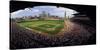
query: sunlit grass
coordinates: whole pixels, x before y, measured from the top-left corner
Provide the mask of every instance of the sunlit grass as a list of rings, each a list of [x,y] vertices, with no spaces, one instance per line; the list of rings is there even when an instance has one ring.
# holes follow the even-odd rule
[[[64,26],[64,21],[62,20],[33,20],[31,21],[24,21],[19,23],[21,26],[30,28],[31,29],[36,30],[43,33],[47,33],[51,35],[54,34],[56,34],[61,31],[61,30]]]

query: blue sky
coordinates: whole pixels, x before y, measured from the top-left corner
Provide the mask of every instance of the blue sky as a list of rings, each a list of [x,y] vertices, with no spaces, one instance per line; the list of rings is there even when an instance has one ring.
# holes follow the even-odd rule
[[[33,16],[37,15],[37,16],[43,12],[44,11],[50,14],[51,15],[55,15],[60,17],[64,17],[64,13],[66,10],[66,16],[69,16],[70,18],[75,16],[72,14],[79,13],[77,11],[70,9],[62,7],[50,6],[36,6],[31,8],[27,8],[20,10],[16,11],[11,13],[11,18],[19,18],[25,16]]]

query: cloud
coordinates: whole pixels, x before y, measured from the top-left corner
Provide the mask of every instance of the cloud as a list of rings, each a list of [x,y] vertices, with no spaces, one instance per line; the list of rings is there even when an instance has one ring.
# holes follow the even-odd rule
[[[24,10],[19,10],[11,13],[11,18],[19,18],[25,16],[32,16],[33,14],[33,16],[37,14],[38,12],[39,14],[39,10],[35,9],[30,10],[29,8],[25,8]]]
[[[23,10],[19,10],[11,13],[11,18],[19,18],[25,16],[33,16],[38,15],[44,11],[48,13],[50,13],[50,15],[54,15],[62,17],[64,17],[65,12],[66,10],[66,16],[68,16],[73,17],[74,15],[72,14],[79,13],[77,11],[67,8],[62,7],[50,6],[35,6],[37,7],[30,8],[26,8]]]
[[[79,12],[76,11],[68,8],[60,7],[54,10],[54,12],[55,12],[63,14],[62,13],[64,14],[65,10],[66,12],[66,16],[68,16]]]

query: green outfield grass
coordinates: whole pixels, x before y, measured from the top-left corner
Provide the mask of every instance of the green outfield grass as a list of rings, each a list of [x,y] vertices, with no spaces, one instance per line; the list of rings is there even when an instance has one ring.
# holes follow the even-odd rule
[[[62,20],[31,20],[29,21],[25,21],[19,22],[20,25],[24,27],[27,27],[31,29],[36,30],[43,33],[47,33],[53,35],[51,34],[56,34],[61,31],[62,28],[64,27],[63,24],[64,21]]]

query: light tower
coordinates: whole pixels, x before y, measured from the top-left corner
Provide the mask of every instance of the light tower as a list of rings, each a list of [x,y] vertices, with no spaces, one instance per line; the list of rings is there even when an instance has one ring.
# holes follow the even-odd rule
[[[66,17],[66,10],[64,13],[64,31],[69,31],[69,16]]]
[[[64,13],[64,22],[66,19],[66,10]]]
[[[66,10],[64,13],[64,31],[66,31]]]

